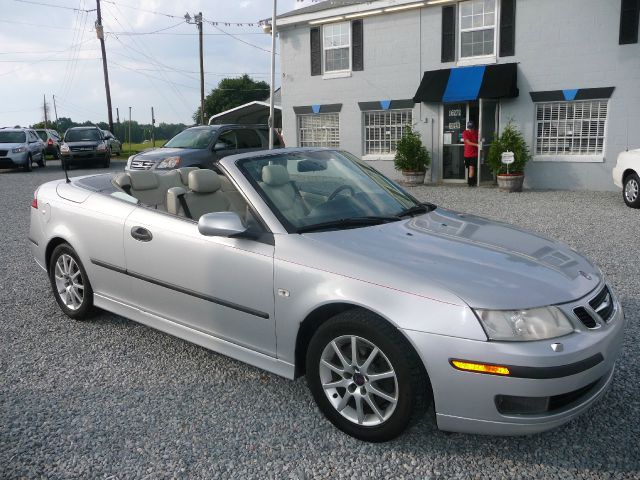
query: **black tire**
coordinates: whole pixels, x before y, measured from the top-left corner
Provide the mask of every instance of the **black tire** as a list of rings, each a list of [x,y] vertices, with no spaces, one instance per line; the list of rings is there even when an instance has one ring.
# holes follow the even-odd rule
[[[27,160],[27,162],[23,167],[24,171],[27,172],[31,172],[32,170],[32,157],[29,153]]]
[[[624,178],[623,187],[623,198],[627,206],[634,208],[640,208],[640,179],[638,175],[634,173],[631,173]]]
[[[432,398],[430,386],[423,364],[407,340],[392,326],[377,316],[362,310],[348,310],[337,315],[326,322],[317,330],[310,342],[306,357],[306,378],[311,392],[321,412],[339,429],[351,436],[368,442],[382,442],[390,440],[398,436],[425,411]],[[366,347],[377,347],[382,354],[375,357],[386,366],[381,371],[390,367],[395,374],[395,378],[370,382],[371,370],[342,375],[335,372],[329,373],[332,377],[328,382],[341,381],[350,382],[350,386],[324,390],[321,370],[328,371],[321,362],[324,352],[332,353],[332,341],[341,342],[345,338],[356,337],[365,350],[359,352],[355,364],[363,368],[367,362],[361,360],[372,352],[373,348],[367,352]],[[383,415],[377,418],[373,409],[362,399],[363,422],[358,418],[348,419],[347,414],[356,411],[355,395],[364,394],[375,401]],[[395,407],[373,393],[372,387],[396,397]],[[353,392],[341,413],[332,401],[338,403],[346,397],[349,390]],[[351,362],[347,343],[344,358]],[[366,422],[380,422],[366,426]],[[392,384],[377,383],[386,381]]]
[[[41,156],[41,160],[38,163],[39,167],[42,168],[46,167],[46,155],[44,151],[43,151]]]
[[[54,156],[55,159],[61,160],[61,154],[59,146],[58,148],[57,146]]]
[[[83,320],[91,317],[95,312],[95,308],[93,302],[93,291],[87,274],[78,256],[75,251],[70,245],[64,243],[57,246],[52,253],[49,265],[49,276],[52,289],[56,300],[62,311],[71,318],[77,320]],[[83,291],[82,300],[78,305],[73,308],[69,307],[59,292],[57,284],[64,275],[61,275],[61,270],[57,270],[56,267],[59,259],[65,255],[72,258],[78,268],[70,270],[76,273],[79,269],[79,274],[75,280],[83,286]]]
[[[109,150],[108,153],[106,155],[105,159],[103,163],[103,167],[105,168],[109,168],[110,166],[110,164],[111,154]]]

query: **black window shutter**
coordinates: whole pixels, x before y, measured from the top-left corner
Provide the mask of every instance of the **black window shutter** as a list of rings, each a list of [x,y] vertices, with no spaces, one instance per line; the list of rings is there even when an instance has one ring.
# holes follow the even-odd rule
[[[363,20],[354,20],[351,25],[352,31],[352,71],[361,71],[364,69],[363,60]]]
[[[621,0],[621,15],[620,22],[619,43],[620,45],[638,43],[638,35],[640,12],[640,0]]]
[[[441,55],[441,62],[450,62],[455,61],[455,42],[456,20],[456,13],[455,6],[444,6],[442,9],[442,32]]]
[[[501,4],[500,23],[500,36],[499,55],[502,57],[515,55],[515,36],[516,4],[516,0],[502,0]]]
[[[311,75],[322,75],[322,48],[321,43],[320,28],[316,27],[310,29],[310,49]]]

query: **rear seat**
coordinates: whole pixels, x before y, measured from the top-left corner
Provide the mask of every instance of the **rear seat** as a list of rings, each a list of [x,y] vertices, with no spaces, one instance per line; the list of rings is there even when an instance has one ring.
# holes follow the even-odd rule
[[[180,199],[181,195],[186,204],[190,214],[190,218],[197,220],[205,213],[224,211],[229,211],[231,208],[231,203],[227,197],[222,191],[222,181],[220,176],[211,170],[205,169],[198,169],[188,173],[188,191],[183,187],[175,187],[168,189],[166,196],[167,211],[173,214],[183,216],[187,216],[182,206]]]
[[[152,171],[142,170],[140,171],[132,171],[120,173],[114,178],[113,183],[126,193],[138,199],[142,204],[159,209],[166,210],[166,204],[167,192],[170,188],[181,186],[180,174],[176,170],[160,173],[156,173]]]

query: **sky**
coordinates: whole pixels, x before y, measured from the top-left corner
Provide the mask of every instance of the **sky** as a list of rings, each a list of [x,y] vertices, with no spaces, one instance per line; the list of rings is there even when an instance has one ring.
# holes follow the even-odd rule
[[[104,27],[114,122],[118,107],[120,120],[126,120],[132,107],[131,119],[143,123],[150,123],[153,105],[157,122],[192,124],[192,114],[200,104],[200,82],[197,26],[185,22],[184,15],[202,12],[204,20],[204,46],[205,96],[223,78],[249,74],[253,79],[269,82],[271,38],[256,23],[271,16],[273,5],[272,0],[183,0],[179,2],[164,0],[101,0],[102,22]],[[96,0],[0,0],[0,127],[17,125],[26,126],[44,120],[43,105],[45,95],[50,108],[50,117],[55,117],[53,98],[54,94],[58,117],[69,117],[75,121],[107,121],[106,98],[99,41],[95,33]],[[310,4],[312,0],[278,0],[278,14]],[[279,83],[280,60],[276,58],[276,87]]]

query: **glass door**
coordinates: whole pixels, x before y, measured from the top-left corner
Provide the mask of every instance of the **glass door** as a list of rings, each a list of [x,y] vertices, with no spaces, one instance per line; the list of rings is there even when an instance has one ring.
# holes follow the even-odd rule
[[[452,103],[443,105],[444,110],[443,121],[443,148],[442,175],[443,181],[455,183],[461,183],[465,181],[466,177],[466,170],[464,164],[462,134],[466,126],[467,112],[467,103]]]
[[[480,109],[479,136],[482,143],[482,149],[480,155],[480,183],[494,183],[494,176],[486,164],[486,160],[490,146],[494,138],[498,131],[499,107],[499,102],[496,100],[489,100],[479,99]]]

